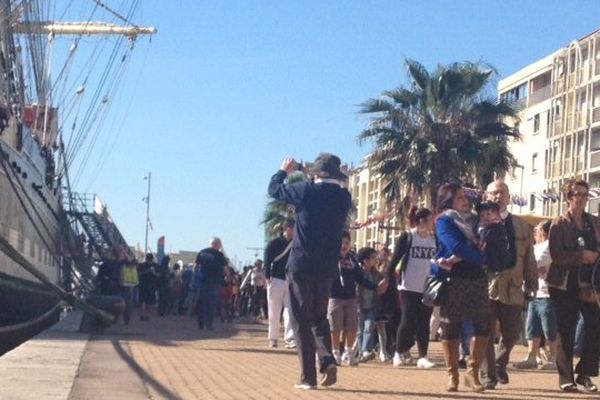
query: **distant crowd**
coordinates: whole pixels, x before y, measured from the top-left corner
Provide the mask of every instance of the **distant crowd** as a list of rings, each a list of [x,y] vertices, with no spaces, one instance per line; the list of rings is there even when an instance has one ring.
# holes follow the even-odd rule
[[[129,324],[132,307],[140,307],[140,321],[150,320],[150,310],[154,309],[157,316],[174,315],[198,316],[198,324],[204,328],[201,308],[202,290],[206,288],[206,283],[210,277],[204,277],[200,263],[184,263],[180,260],[171,263],[171,259],[167,254],[158,263],[153,253],[146,254],[145,260],[139,263],[134,259],[129,259],[124,251],[119,246],[115,246],[111,255],[98,262],[95,283],[96,294],[121,296],[125,300],[126,306],[123,316],[124,323]],[[245,266],[242,271],[236,271],[227,258],[223,258],[225,264],[222,268],[222,274],[217,274],[217,291],[214,301],[214,315],[218,316],[221,322],[229,322],[238,317],[248,317],[254,320],[266,320],[268,315],[266,291],[267,283],[262,260],[256,260],[254,265]],[[220,239],[214,238],[210,243],[220,243]],[[212,330],[212,324],[205,327]],[[204,268],[205,275],[208,268]]]

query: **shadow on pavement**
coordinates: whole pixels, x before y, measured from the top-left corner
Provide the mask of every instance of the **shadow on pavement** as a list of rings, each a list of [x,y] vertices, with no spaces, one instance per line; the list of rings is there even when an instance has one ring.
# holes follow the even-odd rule
[[[118,340],[113,339],[111,342],[115,350],[122,360],[127,363],[131,370],[135,372],[144,383],[150,386],[160,394],[161,398],[173,400],[178,400],[182,398],[174,393],[160,383],[144,370],[126,351]]]

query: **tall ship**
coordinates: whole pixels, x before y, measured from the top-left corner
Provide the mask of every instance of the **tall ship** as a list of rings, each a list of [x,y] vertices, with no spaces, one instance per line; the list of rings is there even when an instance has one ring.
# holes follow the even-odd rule
[[[140,27],[131,22],[140,1],[117,2],[122,9],[114,8],[106,1],[94,0],[60,1],[0,0],[0,355],[46,328],[58,319],[62,300],[83,296],[90,287],[92,257],[101,256],[115,241],[126,244],[96,196],[91,198],[74,193],[71,186],[85,167],[102,131],[101,126],[126,69],[124,65],[139,38],[155,32],[153,28]],[[75,17],[76,12],[83,13],[82,17],[74,22],[64,22],[63,18]],[[103,17],[108,17],[108,22],[94,22]],[[110,38],[93,41],[97,35]],[[69,176],[74,167],[78,176]]]

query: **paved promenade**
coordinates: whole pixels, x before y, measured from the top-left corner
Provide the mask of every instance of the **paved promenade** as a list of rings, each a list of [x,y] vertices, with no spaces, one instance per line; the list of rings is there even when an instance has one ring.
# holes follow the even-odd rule
[[[453,395],[444,392],[446,377],[442,367],[422,371],[413,367],[394,367],[374,361],[355,367],[341,367],[339,371],[339,383],[331,388],[314,391],[301,391],[291,388],[298,378],[298,360],[293,350],[267,348],[266,325],[246,323],[220,324],[211,332],[196,330],[194,318],[170,316],[163,318],[154,317],[150,322],[133,321],[130,326],[115,325],[101,335],[88,336],[70,332],[56,333],[36,338],[0,359],[0,372],[3,378],[3,386],[0,390],[1,399],[235,399],[442,399],[599,399],[598,395],[569,395],[558,392],[555,372],[509,370],[511,383],[479,395],[462,389]],[[439,343],[432,343],[431,360],[442,364],[441,347]],[[517,361],[523,357],[525,348],[519,345],[512,358]]]

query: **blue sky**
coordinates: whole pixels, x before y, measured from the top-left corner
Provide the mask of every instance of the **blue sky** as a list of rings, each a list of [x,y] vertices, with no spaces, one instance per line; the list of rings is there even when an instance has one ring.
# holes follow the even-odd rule
[[[233,1],[145,1],[134,21],[159,28],[152,40],[140,39],[126,78],[116,114],[127,113],[103,127],[118,133],[105,157],[101,173],[82,177],[79,190],[99,193],[130,245],[143,244],[144,234],[146,181],[142,177],[152,171],[151,218],[154,227],[149,236],[152,249],[160,235],[166,235],[167,251],[202,249],[213,234],[221,237],[228,255],[246,263],[254,258],[254,252],[246,248],[263,246],[263,229],[259,224],[266,200],[266,185],[286,155],[310,161],[322,150],[338,154],[344,162],[359,164],[370,148],[355,139],[368,120],[357,113],[360,102],[407,82],[402,60],[407,57],[418,60],[431,70],[439,63],[483,60],[497,67],[501,79],[600,27],[598,1],[528,1]]]

